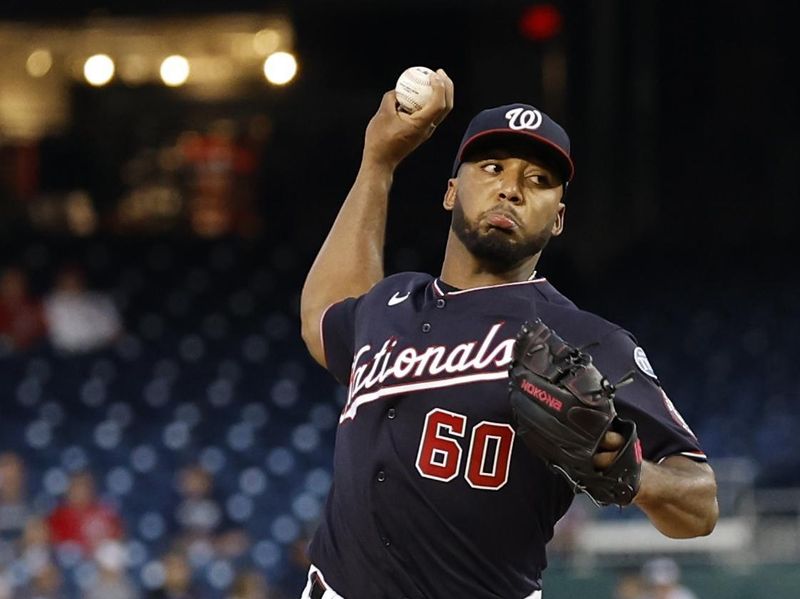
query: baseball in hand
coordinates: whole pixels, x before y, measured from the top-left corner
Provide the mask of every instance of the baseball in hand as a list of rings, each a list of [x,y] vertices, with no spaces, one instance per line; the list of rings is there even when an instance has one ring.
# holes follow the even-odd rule
[[[423,106],[430,98],[432,94],[431,78],[434,73],[431,69],[424,67],[417,66],[405,70],[400,76],[397,82],[395,89],[399,110],[410,114],[420,110]]]

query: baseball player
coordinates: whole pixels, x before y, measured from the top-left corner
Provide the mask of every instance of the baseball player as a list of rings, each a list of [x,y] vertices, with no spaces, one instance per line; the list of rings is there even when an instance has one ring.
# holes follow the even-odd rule
[[[543,112],[521,103],[481,111],[470,123],[458,151],[442,204],[453,214],[440,276],[411,272],[383,276],[383,246],[389,193],[396,165],[431,135],[453,106],[453,84],[442,69],[432,79],[433,97],[418,113],[398,113],[394,92],[387,92],[367,128],[361,166],[354,184],[307,277],[301,301],[303,337],[312,356],[349,390],[339,421],[334,458],[334,479],[323,519],[309,548],[311,565],[304,599],[541,598],[546,544],[577,491],[589,493],[599,504],[636,504],[662,533],[675,538],[709,534],[717,519],[715,479],[698,442],[667,397],[643,351],[629,332],[577,307],[534,270],[548,239],[563,232],[565,211],[564,193],[574,171],[566,132]]]

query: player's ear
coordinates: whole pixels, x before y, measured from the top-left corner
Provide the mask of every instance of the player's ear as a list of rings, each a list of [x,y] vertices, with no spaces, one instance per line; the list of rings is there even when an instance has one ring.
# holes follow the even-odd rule
[[[446,211],[452,211],[455,204],[457,193],[457,178],[450,178],[448,181],[447,188],[443,200],[443,206]]]
[[[552,236],[559,236],[563,232],[564,224],[565,213],[566,207],[564,203],[559,203],[555,219],[552,226],[551,231]]]

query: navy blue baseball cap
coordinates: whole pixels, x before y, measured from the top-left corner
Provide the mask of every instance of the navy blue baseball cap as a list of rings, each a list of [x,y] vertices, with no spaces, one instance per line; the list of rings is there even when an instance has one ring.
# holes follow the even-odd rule
[[[570,140],[564,129],[546,114],[528,104],[516,103],[483,110],[474,117],[469,124],[461,143],[453,167],[452,176],[455,177],[468,149],[479,141],[505,137],[529,140],[532,145],[551,156],[561,171],[564,183],[568,183],[574,175],[574,165],[570,156]]]

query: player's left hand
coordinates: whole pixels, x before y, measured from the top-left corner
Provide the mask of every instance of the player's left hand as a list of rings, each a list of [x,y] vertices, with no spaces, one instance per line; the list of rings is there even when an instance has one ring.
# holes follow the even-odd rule
[[[614,401],[617,385],[610,383],[595,366],[590,355],[566,342],[540,320],[524,323],[515,342],[512,362],[509,371],[509,395],[517,435],[524,441],[534,455],[564,477],[574,492],[585,492],[599,505],[628,505],[639,490],[642,455],[635,422],[617,416]]]
[[[617,457],[618,453],[623,447],[625,443],[625,438],[617,432],[609,431],[604,436],[599,445],[598,450],[593,457],[593,462],[595,469],[601,472],[606,470],[613,464]]]

